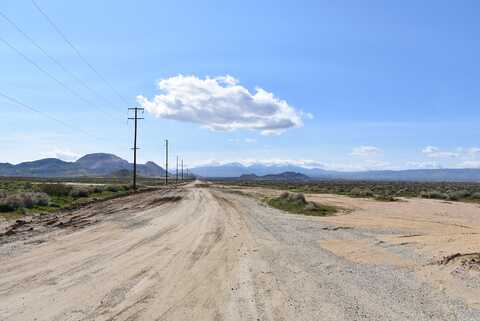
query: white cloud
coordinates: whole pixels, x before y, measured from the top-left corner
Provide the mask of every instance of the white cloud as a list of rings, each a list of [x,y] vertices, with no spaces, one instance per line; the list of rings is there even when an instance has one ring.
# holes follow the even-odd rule
[[[142,96],[137,96],[137,101],[149,112],[158,117],[200,124],[212,130],[227,131],[239,129],[249,129],[258,130],[265,135],[279,134],[289,128],[303,126],[303,118],[312,118],[312,115],[296,110],[285,101],[280,99],[273,94],[261,88],[256,88],[255,93],[251,93],[248,89],[240,85],[238,80],[228,75],[214,78],[208,77],[204,79],[199,78],[194,75],[189,76],[180,75],[160,80],[158,84],[161,93],[150,100]]]
[[[460,156],[460,152],[443,151],[438,148],[434,146],[428,146],[423,149],[422,148],[422,153],[428,157],[433,158],[455,158]]]
[[[360,147],[355,147],[352,151],[350,155],[355,156],[366,157],[370,157],[380,155],[382,152],[383,151],[379,148],[374,146],[358,146]]]
[[[432,161],[424,161],[426,162],[421,161],[419,162],[411,161],[406,163],[406,167],[410,169],[435,169],[442,168],[442,166],[437,163],[438,162]]]
[[[480,154],[480,148],[476,147],[472,147],[467,150],[467,152],[468,154],[473,157],[477,156],[477,154]]]
[[[459,164],[458,168],[480,168],[480,160],[466,160]]]
[[[80,154],[73,152],[69,150],[63,150],[57,148],[53,150],[48,152],[42,153],[42,156],[48,158],[57,158],[66,161],[73,161],[77,160],[80,156]]]
[[[253,138],[246,138],[242,139],[238,138],[232,138],[227,140],[230,142],[237,143],[241,143],[252,144],[257,142],[257,140]]]

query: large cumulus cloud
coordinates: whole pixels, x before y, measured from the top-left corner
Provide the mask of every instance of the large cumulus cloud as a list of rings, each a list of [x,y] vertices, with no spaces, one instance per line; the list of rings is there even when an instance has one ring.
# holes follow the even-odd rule
[[[239,129],[248,129],[259,130],[263,135],[279,134],[289,128],[303,126],[302,116],[311,116],[303,113],[290,106],[286,101],[278,98],[272,93],[260,88],[255,88],[255,93],[251,93],[248,89],[240,85],[238,80],[230,76],[199,78],[193,75],[187,76],[180,75],[169,78],[163,79],[158,82],[158,88],[162,92],[151,99],[139,95],[136,100],[149,112],[158,117],[200,124],[211,129],[221,131],[229,131]]]

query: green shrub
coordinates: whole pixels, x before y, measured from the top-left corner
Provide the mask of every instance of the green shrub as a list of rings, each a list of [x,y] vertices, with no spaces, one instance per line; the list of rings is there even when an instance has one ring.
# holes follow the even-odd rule
[[[45,206],[49,204],[49,198],[47,194],[44,193],[28,192],[26,193],[19,193],[8,196],[0,199],[0,212],[14,211],[18,209],[27,208],[31,208],[38,205]]]
[[[420,195],[422,198],[435,199],[441,199],[443,200],[448,199],[449,195],[445,193],[443,193],[439,191],[433,190],[435,191],[422,191]]]
[[[294,213],[315,216],[321,216],[330,215],[336,212],[337,210],[336,208],[331,206],[321,205],[311,202],[306,201],[304,194],[300,193],[295,193],[283,192],[280,196],[272,199],[268,200],[268,204],[273,207],[289,212]]]
[[[30,198],[33,205],[34,206],[45,206],[49,205],[50,200],[49,196],[45,193],[41,192],[28,192],[30,193],[25,193],[23,194]]]
[[[117,193],[119,189],[118,186],[112,185],[108,185],[106,188],[107,191],[115,193],[116,191]]]
[[[471,197],[473,199],[480,200],[480,192],[476,192],[472,194]]]
[[[367,188],[363,189],[358,187],[353,187],[355,188],[351,189],[349,194],[352,196],[359,197],[373,197],[374,195],[374,194],[371,190]]]
[[[307,202],[303,193],[296,193],[282,192],[278,198],[280,202],[288,203],[296,205],[303,205],[307,204]]]
[[[96,193],[101,193],[105,190],[104,186],[98,185],[97,185],[93,187],[93,192]]]
[[[468,191],[464,190],[461,190],[457,191],[449,191],[448,195],[448,199],[453,200],[451,201],[456,201],[464,199],[470,196],[472,194]]]
[[[63,184],[39,184],[37,188],[38,190],[47,194],[50,196],[68,196],[73,188],[71,186]]]
[[[390,202],[394,202],[398,200],[394,197],[390,195],[386,195],[380,194],[382,195],[375,195],[374,199],[379,201]]]
[[[70,196],[75,197],[73,198],[88,197],[90,193],[90,191],[88,188],[84,187],[74,187],[70,192]]]

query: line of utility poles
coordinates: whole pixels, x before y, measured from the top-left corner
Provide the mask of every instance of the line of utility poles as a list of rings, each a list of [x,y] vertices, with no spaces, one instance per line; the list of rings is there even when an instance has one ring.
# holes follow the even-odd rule
[[[134,153],[133,158],[133,189],[136,190],[137,188],[137,151],[140,147],[137,147],[138,125],[138,120],[143,120],[143,117],[138,117],[139,112],[144,112],[144,108],[136,107],[127,109],[134,112],[134,117],[128,117],[129,120],[134,120],[134,146],[132,149]],[[176,159],[176,183],[178,183],[180,178],[183,183],[185,178],[184,173],[184,160],[185,159],[181,158],[181,167],[179,172],[179,157],[177,154]],[[169,172],[168,173],[169,166],[168,162],[169,154],[169,140],[165,138],[165,184],[168,184],[168,180]],[[186,168],[186,177],[188,180],[189,174],[189,170],[190,169]]]
[[[128,110],[133,110],[134,112],[134,117],[130,117],[127,119],[132,120],[134,120],[134,147],[132,148],[134,152],[134,157],[133,178],[133,189],[136,190],[136,175],[137,161],[136,157],[137,153],[137,149],[139,149],[137,146],[137,130],[138,126],[137,125],[137,121],[145,118],[139,118],[138,115],[138,111],[140,111],[143,113],[144,108],[135,107],[133,108],[128,108]]]

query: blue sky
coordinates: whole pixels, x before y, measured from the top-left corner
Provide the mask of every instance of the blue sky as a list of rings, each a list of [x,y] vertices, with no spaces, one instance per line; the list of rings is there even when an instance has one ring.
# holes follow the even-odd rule
[[[96,105],[88,104],[74,96],[26,61],[0,41],[0,91],[71,125],[66,127],[1,98],[0,162],[18,162],[52,156],[70,159],[91,152],[110,152],[131,160],[132,124],[126,122],[128,108],[139,104],[136,98],[139,94],[153,104],[141,123],[139,135],[139,161],[152,160],[161,163],[164,158],[163,139],[170,138],[171,155],[182,154],[189,165],[215,161],[223,162],[232,161],[294,162],[346,170],[445,167],[480,167],[480,116],[479,63],[480,5],[478,1],[165,1],[86,1],[35,0],[88,60],[127,101],[120,100],[107,84],[88,68],[53,29],[29,0],[5,0],[0,5],[0,10],[55,58],[103,97],[98,97],[83,87],[46,57],[0,16],[0,36],[52,75]],[[208,79],[215,81],[215,90],[206,90],[209,112],[201,110],[204,100],[182,100],[182,105],[167,102],[177,94],[178,75],[184,75],[204,85]],[[280,131],[266,135],[265,130],[274,125],[259,112],[263,109],[274,112],[270,117],[282,123],[297,116],[302,120],[285,125]],[[274,96],[266,102],[255,96],[257,87]],[[181,81],[182,98],[190,92],[190,87]],[[222,82],[228,74],[236,80],[234,85]],[[242,93],[242,100],[228,90],[232,86]],[[196,113],[189,113],[189,102],[196,103]],[[157,88],[162,79],[166,85],[163,92]],[[215,125],[210,123],[217,112],[220,116]],[[289,111],[279,107],[281,102],[287,103]],[[223,100],[216,100],[217,94],[226,95]],[[153,103],[155,96],[160,97],[158,105]],[[225,128],[217,128],[224,121]]]

